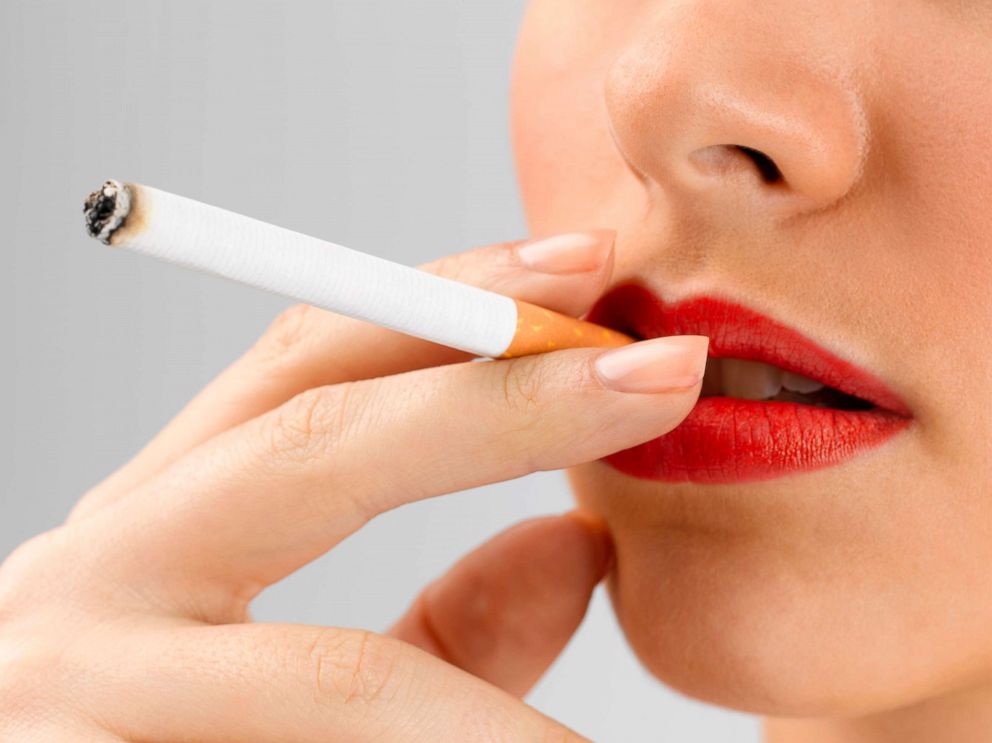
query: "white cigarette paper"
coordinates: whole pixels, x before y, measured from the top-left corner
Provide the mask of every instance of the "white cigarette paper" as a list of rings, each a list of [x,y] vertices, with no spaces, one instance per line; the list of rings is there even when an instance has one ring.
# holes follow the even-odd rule
[[[91,194],[84,207],[89,234],[106,243],[257,287],[341,314],[481,356],[496,357],[532,352],[573,345],[619,345],[630,340],[621,334],[474,287],[144,185],[107,181],[100,190]]]

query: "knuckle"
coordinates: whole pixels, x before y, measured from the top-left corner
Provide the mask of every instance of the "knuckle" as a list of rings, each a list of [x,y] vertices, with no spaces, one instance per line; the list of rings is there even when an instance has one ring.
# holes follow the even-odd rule
[[[5,667],[0,673],[0,729],[27,714],[31,707],[31,699],[35,697],[38,691],[38,677],[33,668],[28,668],[24,662],[14,658],[5,657]]]
[[[44,647],[44,640],[32,637],[24,637],[22,632],[13,637],[8,631],[0,640],[0,730],[19,721],[31,719],[55,701],[56,691],[60,685],[58,680],[66,674],[63,659],[57,650]]]
[[[396,671],[396,659],[400,644],[366,630],[327,629],[319,632],[308,652],[308,660],[312,673],[313,692],[318,702],[333,705],[368,705],[388,702],[395,698],[399,686]]]
[[[512,412],[535,415],[540,413],[545,407],[548,401],[545,392],[547,376],[546,365],[529,358],[520,358],[507,360],[503,366],[499,381],[501,386],[503,404]]]
[[[48,583],[44,574],[50,572],[54,563],[58,561],[61,542],[61,531],[57,529],[36,535],[14,549],[0,565],[0,627],[12,617],[22,612],[30,603],[30,597],[38,593],[38,587]]]
[[[78,575],[74,567],[66,570],[75,552],[73,530],[60,527],[35,536],[15,548],[0,564],[0,740],[58,740],[43,723],[74,694],[79,699],[80,690],[70,691],[67,683],[87,672],[85,657],[73,649],[79,637],[78,632],[65,632],[66,591],[62,589],[74,579],[66,574]],[[41,735],[41,730],[49,730],[49,734]]]
[[[347,411],[354,383],[344,383],[337,385],[309,390],[300,394],[264,418],[263,435],[267,452],[278,460],[286,460],[294,464],[307,464],[324,458],[329,453],[347,425],[348,416]]]
[[[520,288],[521,264],[516,255],[515,247],[520,242],[514,241],[493,244],[446,256],[425,266],[426,271],[467,284],[484,287],[513,296]],[[532,275],[528,272],[523,273],[527,276]]]
[[[445,256],[429,264],[425,267],[429,272],[447,278],[459,281],[463,281],[471,277],[471,271],[472,259],[470,253],[458,253]]]
[[[577,442],[589,437],[576,427],[579,409],[588,402],[583,394],[589,387],[588,373],[578,361],[583,353],[564,350],[537,358],[525,357],[499,362],[495,375],[499,388],[495,393],[503,413],[499,434],[508,456],[519,463],[520,473],[559,467],[556,457],[565,451],[570,451],[570,442]]]
[[[310,324],[315,308],[305,304],[296,304],[281,312],[270,325],[255,345],[255,350],[257,354],[269,359],[276,360],[302,345],[307,336],[307,329]]]

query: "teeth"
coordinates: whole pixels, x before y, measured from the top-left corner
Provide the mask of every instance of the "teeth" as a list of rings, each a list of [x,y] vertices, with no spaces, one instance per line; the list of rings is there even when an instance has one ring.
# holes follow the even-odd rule
[[[791,372],[784,372],[782,375],[782,386],[791,391],[804,394],[810,394],[818,391],[824,388],[824,384],[798,374]]]
[[[726,396],[752,400],[762,400],[774,397],[781,391],[784,372],[780,369],[767,364],[753,361],[725,358],[722,362],[722,383],[723,391]]]
[[[721,395],[751,400],[767,400],[779,398],[786,400],[795,400],[789,394],[813,394],[825,388],[824,384],[799,374],[785,371],[777,367],[754,361],[729,358],[709,358],[702,385],[702,396]]]

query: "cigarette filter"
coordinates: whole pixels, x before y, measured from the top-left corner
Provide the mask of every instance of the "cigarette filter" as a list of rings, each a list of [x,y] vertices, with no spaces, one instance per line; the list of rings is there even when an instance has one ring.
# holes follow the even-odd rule
[[[84,208],[87,230],[92,237],[108,244],[237,281],[339,313],[480,356],[507,358],[572,347],[625,345],[633,340],[621,333],[495,293],[432,274],[143,185],[110,180],[87,198]]]

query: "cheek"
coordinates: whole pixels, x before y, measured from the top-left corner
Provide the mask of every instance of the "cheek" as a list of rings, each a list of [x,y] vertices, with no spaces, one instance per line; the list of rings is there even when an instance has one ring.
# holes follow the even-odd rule
[[[943,473],[941,498],[957,504],[961,519],[985,506],[992,488],[992,384],[992,232],[992,149],[988,145],[988,123],[992,118],[992,30],[987,28],[973,36],[962,35],[961,27],[935,25],[915,27],[894,35],[878,78],[885,80],[885,89],[876,91],[875,159],[883,165],[877,168],[861,223],[885,236],[888,253],[875,259],[892,278],[890,289],[877,286],[874,302],[885,315],[884,337],[891,357],[903,364],[916,401],[921,449],[932,473]],[[957,39],[953,49],[934,48],[933,35]]]

